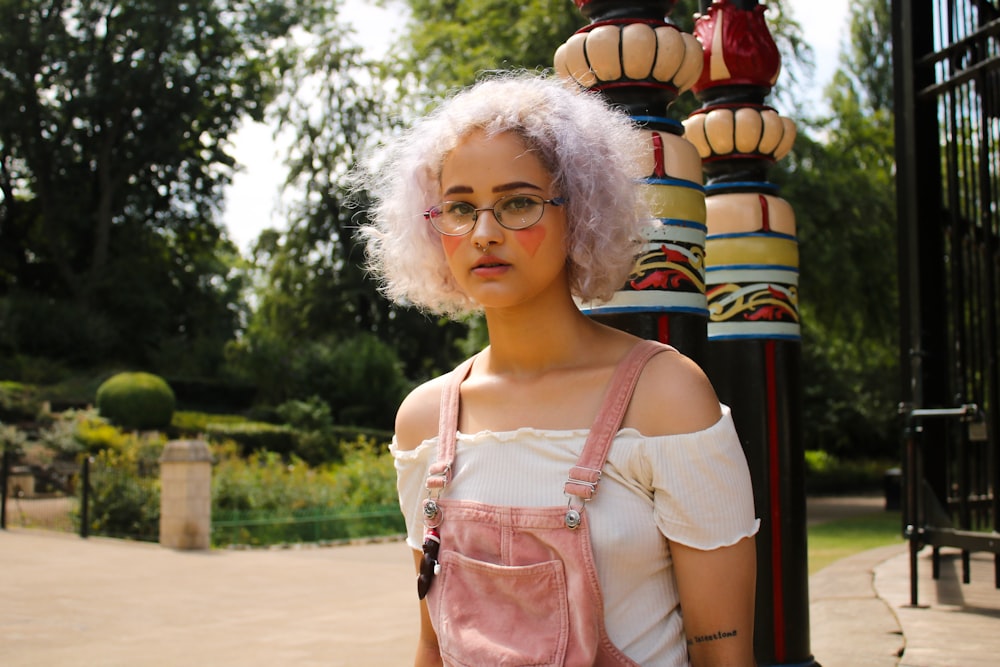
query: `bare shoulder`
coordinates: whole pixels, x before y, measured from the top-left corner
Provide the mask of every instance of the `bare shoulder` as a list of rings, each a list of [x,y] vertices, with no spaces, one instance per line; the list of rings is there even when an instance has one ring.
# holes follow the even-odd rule
[[[721,408],[715,391],[703,370],[691,359],[676,351],[668,351],[656,355],[648,362],[638,382],[624,425],[634,428],[646,435],[666,435],[692,433],[704,430],[717,423],[721,416]]]
[[[415,388],[402,402],[397,412],[395,424],[395,431],[397,447],[402,450],[411,450],[437,434],[441,395],[447,374],[431,380]]]

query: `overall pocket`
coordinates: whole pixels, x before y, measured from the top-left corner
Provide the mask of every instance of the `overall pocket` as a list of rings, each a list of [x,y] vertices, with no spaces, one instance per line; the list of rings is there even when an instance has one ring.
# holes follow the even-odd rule
[[[432,617],[439,619],[437,631],[441,654],[446,664],[464,667],[481,667],[485,665],[509,667],[556,667],[564,664],[569,634],[569,620],[566,579],[563,563],[557,560],[522,566],[503,566],[472,559],[452,551],[443,551],[440,558],[442,570],[436,581],[437,596],[431,588]]]

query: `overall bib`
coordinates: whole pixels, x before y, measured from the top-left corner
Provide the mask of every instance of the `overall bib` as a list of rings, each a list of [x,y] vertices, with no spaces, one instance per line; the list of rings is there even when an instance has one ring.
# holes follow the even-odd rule
[[[654,355],[670,348],[652,340],[638,343],[616,368],[602,405],[575,466],[570,469],[564,491],[569,499],[568,506],[542,507],[508,507],[440,497],[450,481],[455,454],[460,387],[472,366],[471,358],[456,370],[442,393],[437,460],[431,465],[426,483],[429,497],[424,502],[425,525],[439,545],[437,574],[425,595],[444,664],[465,667],[504,666],[638,666],[610,641],[605,628],[602,596],[594,563],[585,505],[594,495],[612,442],[618,431],[643,366]]]

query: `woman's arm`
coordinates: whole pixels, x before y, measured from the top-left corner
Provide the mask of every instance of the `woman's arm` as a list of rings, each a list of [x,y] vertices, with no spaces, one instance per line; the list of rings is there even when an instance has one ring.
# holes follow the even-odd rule
[[[414,664],[415,667],[435,667],[443,665],[440,653],[436,634],[431,623],[427,606],[426,598],[419,601],[420,609],[420,631]],[[413,550],[416,569],[419,575],[422,558],[422,552]]]
[[[439,377],[418,387],[405,398],[397,412],[395,433],[397,446],[402,451],[413,450],[423,441],[432,437],[437,431],[438,408],[440,401],[442,378]],[[419,600],[420,610],[420,630],[414,663],[415,667],[435,667],[443,664],[440,654],[436,634],[431,623],[426,599]],[[423,555],[420,550],[414,550],[413,555],[417,573],[419,576]]]
[[[756,574],[755,540],[751,535],[730,546],[709,550],[700,550],[671,540],[670,545],[692,667],[750,667],[754,666],[753,647],[753,632]],[[694,362],[680,354],[664,353],[652,358],[642,376],[626,418],[643,434],[668,434],[697,433],[716,424],[722,414],[719,401],[707,377]],[[751,507],[753,502],[747,487],[746,503]]]
[[[747,537],[731,546],[705,551],[671,542],[671,550],[692,667],[751,667],[755,664],[753,653],[753,632],[756,571],[755,538]]]

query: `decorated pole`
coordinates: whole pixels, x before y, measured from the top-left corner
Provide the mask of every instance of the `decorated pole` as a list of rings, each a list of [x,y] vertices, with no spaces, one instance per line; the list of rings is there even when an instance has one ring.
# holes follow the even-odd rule
[[[705,367],[722,400],[730,406],[751,468],[757,511],[763,522],[758,539],[758,569],[755,650],[759,665],[815,665],[810,648],[803,444],[801,430],[800,328],[798,306],[798,249],[794,212],[767,177],[770,166],[789,152],[795,139],[795,124],[764,103],[780,72],[780,56],[764,19],[765,7],[754,0],[714,0],[710,6],[704,1],[694,31],[704,49],[704,68],[692,91],[704,105],[684,122],[687,138],[696,146],[704,164],[707,214],[706,290],[710,319],[707,327],[708,345]]]
[[[581,308],[594,318],[640,336],[672,344],[700,362],[706,348],[707,304],[705,294],[705,260],[706,216],[701,159],[693,146],[683,138],[683,123],[668,116],[667,109],[680,93],[688,89],[701,77],[703,62],[701,46],[696,38],[664,20],[676,0],[662,0],[618,2],[611,0],[574,0],[578,8],[591,22],[556,50],[554,64],[556,72],[590,90],[596,91],[625,110],[649,134],[648,151],[642,158],[646,177],[641,186],[655,218],[647,228],[646,242],[631,278],[608,304],[581,304]]]
[[[649,152],[643,156],[646,177],[641,185],[655,215],[632,277],[608,305],[580,304],[590,316],[641,336],[673,344],[700,363],[709,374],[722,400],[730,406],[751,468],[757,512],[763,519],[759,538],[755,653],[759,665],[815,665],[810,651],[803,450],[800,419],[800,330],[797,298],[798,252],[794,213],[767,178],[770,165],[788,153],[795,139],[795,124],[764,103],[780,72],[780,58],[757,0],[703,2],[694,35],[683,33],[666,21],[675,0],[573,0],[590,21],[555,52],[555,71],[625,109],[649,134]],[[668,116],[668,106],[690,88],[704,105],[682,123]]]

